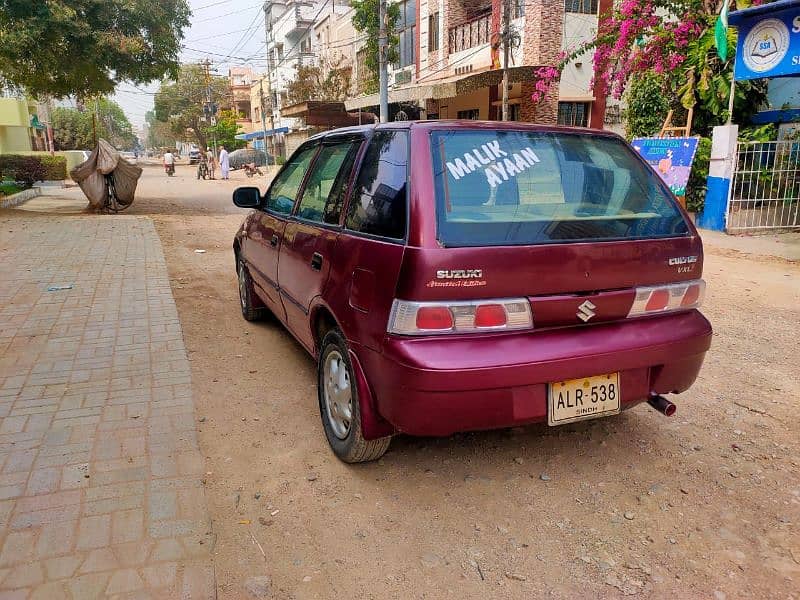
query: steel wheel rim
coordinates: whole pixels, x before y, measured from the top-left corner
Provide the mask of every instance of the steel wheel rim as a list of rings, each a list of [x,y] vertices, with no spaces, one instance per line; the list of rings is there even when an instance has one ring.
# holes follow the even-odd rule
[[[326,357],[323,369],[323,391],[328,422],[335,436],[340,439],[344,439],[348,436],[352,422],[353,406],[353,400],[350,376],[344,359],[338,350],[332,350]]]
[[[243,265],[240,264],[238,278],[240,299],[240,303],[243,310],[246,308],[246,294],[247,286],[246,277]]]

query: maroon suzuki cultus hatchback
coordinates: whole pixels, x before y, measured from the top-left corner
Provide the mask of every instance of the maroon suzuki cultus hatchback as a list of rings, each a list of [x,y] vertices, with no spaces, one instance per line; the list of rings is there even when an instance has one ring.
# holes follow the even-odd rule
[[[325,434],[335,454],[347,463],[376,459],[386,451],[393,433],[442,436],[458,431],[506,427],[542,421],[555,425],[616,414],[643,401],[670,416],[676,407],[662,395],[687,390],[696,379],[713,334],[709,323],[698,311],[704,294],[702,244],[694,227],[663,182],[623,139],[606,132],[509,123],[432,121],[410,122],[335,130],[310,138],[288,160],[263,196],[257,187],[237,188],[232,199],[237,206],[252,209],[233,240],[242,311],[248,321],[272,313],[318,361],[318,398]]]

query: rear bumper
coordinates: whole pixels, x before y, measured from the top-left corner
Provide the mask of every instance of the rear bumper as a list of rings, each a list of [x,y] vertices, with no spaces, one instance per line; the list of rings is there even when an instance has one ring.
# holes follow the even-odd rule
[[[623,410],[647,399],[651,393],[679,393],[689,388],[697,377],[712,336],[712,326],[698,311],[686,313],[582,327],[497,335],[424,338],[387,337],[382,354],[359,346],[357,353],[372,390],[376,411],[398,431],[416,435],[448,435],[457,431],[491,429],[547,420],[547,383],[551,382],[619,371]]]

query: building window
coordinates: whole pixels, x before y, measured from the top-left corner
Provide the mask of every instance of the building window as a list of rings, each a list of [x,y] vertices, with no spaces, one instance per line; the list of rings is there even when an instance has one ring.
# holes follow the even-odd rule
[[[525,0],[514,0],[513,7],[513,18],[519,18],[525,15]],[[568,4],[573,0],[564,0]],[[593,0],[596,4],[597,0]]]
[[[565,0],[565,12],[587,14],[597,14],[598,10],[598,0]]]
[[[439,19],[439,12],[436,12],[428,16],[428,51],[431,52],[439,50],[440,46],[439,27],[440,20]]]
[[[558,124],[570,126],[586,127],[588,123],[589,107],[589,102],[558,102]]]
[[[402,68],[415,63],[415,41],[416,19],[416,0],[405,0],[399,3],[400,15],[397,24],[397,31],[399,39],[399,67]]]
[[[520,121],[520,110],[521,104],[509,104],[509,121]]]
[[[479,120],[479,109],[475,109],[463,110],[457,112],[457,119],[475,120]]]

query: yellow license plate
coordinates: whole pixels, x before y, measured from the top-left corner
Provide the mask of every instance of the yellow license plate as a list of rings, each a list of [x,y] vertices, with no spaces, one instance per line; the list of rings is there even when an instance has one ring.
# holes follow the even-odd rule
[[[548,397],[548,424],[552,426],[582,420],[595,418],[620,412],[620,397],[619,376],[618,372],[610,374],[601,375],[550,383]]]

